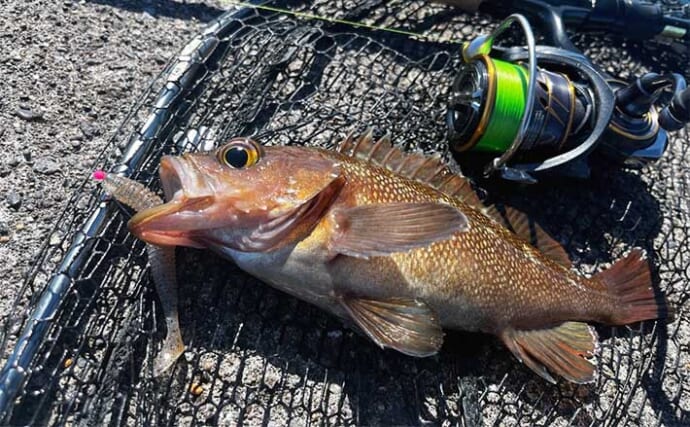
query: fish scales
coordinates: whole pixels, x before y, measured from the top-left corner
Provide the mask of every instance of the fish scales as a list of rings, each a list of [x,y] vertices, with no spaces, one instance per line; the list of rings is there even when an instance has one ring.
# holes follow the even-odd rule
[[[595,380],[597,336],[586,321],[621,324],[666,317],[670,311],[663,300],[655,297],[648,265],[638,249],[608,269],[588,279],[573,272],[563,248],[517,210],[484,207],[465,179],[452,173],[439,158],[405,153],[391,145],[387,136],[374,143],[370,132],[357,139],[348,136],[335,151],[302,147],[264,147],[247,138],[235,138],[214,152],[162,158],[160,174],[167,203],[137,213],[128,224],[131,231],[145,242],[163,246],[177,245],[211,249],[235,261],[239,267],[276,287],[353,322],[377,344],[420,358],[438,353],[443,342],[443,328],[485,332],[498,336],[516,357],[548,381],[555,381],[552,372],[578,384]]]
[[[469,231],[455,233],[449,239],[407,252],[390,254],[393,264],[377,257],[370,260],[345,261],[342,270],[367,269],[378,263],[377,269],[391,269],[387,276],[406,279],[386,284],[386,288],[426,300],[437,307],[443,326],[494,333],[508,323],[530,328],[533,319],[542,324],[568,317],[600,320],[600,305],[604,302],[603,313],[609,312],[613,302],[601,283],[578,276],[553,262],[527,243],[475,208],[419,182],[395,174],[390,170],[333,152],[323,151],[324,156],[331,157],[341,165],[352,195],[336,203],[347,204],[382,204],[394,202],[439,202],[458,207],[470,219]],[[326,239],[330,232],[325,229],[321,237]],[[324,220],[326,229],[331,226]],[[589,288],[582,281],[588,281]]]

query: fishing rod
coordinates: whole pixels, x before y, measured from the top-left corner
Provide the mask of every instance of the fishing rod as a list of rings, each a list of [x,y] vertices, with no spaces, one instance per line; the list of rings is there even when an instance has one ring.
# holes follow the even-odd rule
[[[444,3],[451,4],[467,12],[481,11],[502,19],[511,13],[521,13],[533,22],[537,22],[547,38],[549,44],[571,50],[576,50],[563,30],[566,26],[575,32],[600,31],[616,34],[632,40],[648,41],[653,39],[664,44],[669,44],[686,53],[690,48],[690,2],[683,0],[673,4],[666,4],[662,7],[660,3],[656,2],[629,0],[437,0]]]
[[[553,46],[536,44],[531,25],[525,15],[513,14],[503,21],[493,33],[480,36],[462,46],[463,63],[452,82],[447,117],[450,145],[456,152],[474,151],[496,155],[485,168],[485,175],[499,174],[505,179],[526,183],[535,183],[539,174],[550,173],[586,179],[590,173],[588,158],[593,150],[626,167],[640,167],[661,157],[667,146],[668,133],[683,128],[690,120],[690,92],[682,75],[675,73],[660,74],[646,73],[629,84],[616,79],[601,70],[573,46],[562,27],[555,29]],[[521,28],[527,42],[526,46],[501,47],[493,44],[514,23]]]

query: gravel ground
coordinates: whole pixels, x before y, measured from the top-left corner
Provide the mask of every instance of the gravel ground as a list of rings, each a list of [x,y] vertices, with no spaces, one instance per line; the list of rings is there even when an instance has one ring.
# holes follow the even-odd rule
[[[168,59],[206,23],[222,12],[218,2],[136,1],[2,1],[0,8],[0,148],[0,260],[0,321],[9,310],[28,269],[69,196],[93,167],[95,159],[137,98],[153,77],[161,71]]]

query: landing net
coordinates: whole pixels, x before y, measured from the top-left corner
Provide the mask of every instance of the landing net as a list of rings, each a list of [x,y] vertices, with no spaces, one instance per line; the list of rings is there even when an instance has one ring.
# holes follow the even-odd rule
[[[510,203],[532,215],[563,244],[581,273],[593,274],[634,247],[644,247],[656,268],[657,281],[679,311],[677,320],[667,326],[650,322],[630,327],[598,327],[602,342],[599,379],[593,385],[547,384],[519,363],[494,337],[452,332],[438,357],[416,359],[382,350],[326,313],[277,291],[206,251],[178,250],[181,326],[188,349],[172,374],[153,380],[151,362],[163,339],[164,327],[149,273],[143,244],[127,233],[126,222],[131,212],[104,198],[94,182],[88,181],[73,195],[38,256],[1,334],[0,358],[7,363],[0,379],[0,408],[3,425],[147,425],[234,424],[305,425],[309,424],[406,425],[690,425],[690,316],[688,309],[690,262],[690,171],[688,156],[690,140],[687,128],[673,136],[664,159],[639,172],[600,167],[589,182],[558,181],[524,189],[481,181],[490,198]],[[351,130],[373,126],[379,135],[390,131],[396,144],[410,150],[442,153],[447,159],[445,115],[449,85],[461,61],[458,40],[468,40],[493,29],[498,21],[426,2],[322,1],[312,2],[271,2],[269,6],[333,18],[328,21],[249,7],[234,7],[184,47],[141,97],[104,150],[96,167],[125,173],[158,190],[157,169],[161,154],[213,148],[234,135],[252,136],[266,145],[297,144],[330,148]],[[623,79],[649,71],[681,71],[689,78],[688,58],[670,51],[599,36],[577,36],[574,41],[594,62]],[[349,25],[335,19],[412,32],[418,36]]]

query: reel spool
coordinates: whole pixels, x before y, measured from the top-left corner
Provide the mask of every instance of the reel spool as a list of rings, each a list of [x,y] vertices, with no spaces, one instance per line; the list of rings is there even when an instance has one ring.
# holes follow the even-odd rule
[[[464,65],[453,85],[453,120],[458,128],[454,128],[453,148],[459,152],[470,150],[493,152],[503,152],[509,149],[525,111],[526,92],[528,87],[526,69],[519,65],[482,55],[475,60]],[[592,103],[591,94],[584,85],[575,84],[566,74],[537,69],[536,102],[533,108],[532,117],[519,150],[527,151],[552,148],[560,151],[575,144],[571,136],[578,134],[590,121],[592,111],[584,106]]]

